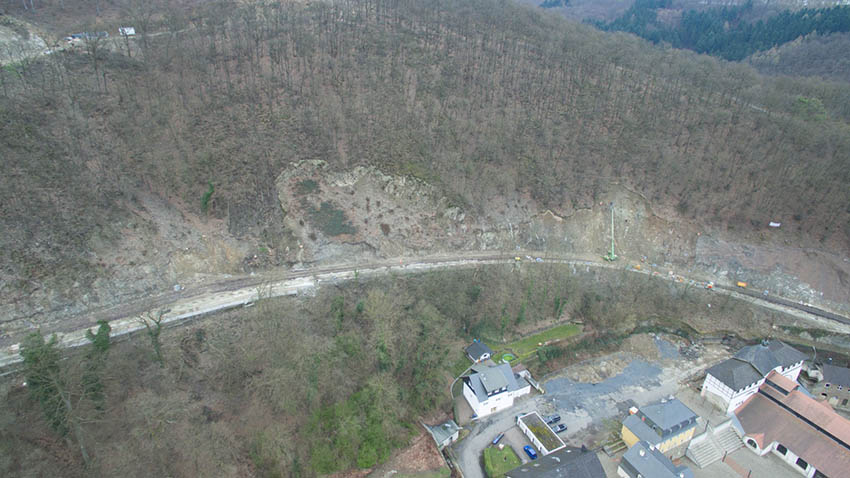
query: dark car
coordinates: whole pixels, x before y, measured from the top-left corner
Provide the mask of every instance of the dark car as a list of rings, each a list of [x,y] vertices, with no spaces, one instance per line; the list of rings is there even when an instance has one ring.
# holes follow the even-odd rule
[[[500,433],[492,442],[493,445],[497,445],[502,438],[504,437],[504,433]]]
[[[567,430],[567,426],[564,424],[558,424],[554,426],[553,425],[552,430],[556,433],[560,433]]]
[[[560,415],[556,414],[555,414],[544,417],[545,424],[551,425],[559,422],[561,419]]]

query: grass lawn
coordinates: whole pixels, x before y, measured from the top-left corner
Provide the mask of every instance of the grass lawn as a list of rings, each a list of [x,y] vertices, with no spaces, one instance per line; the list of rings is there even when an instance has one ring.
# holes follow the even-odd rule
[[[499,478],[503,477],[505,473],[519,466],[521,462],[519,458],[510,446],[506,446],[501,450],[496,446],[489,446],[484,451],[484,461],[486,473],[489,478]]]
[[[538,343],[545,343],[549,341],[566,339],[581,332],[581,328],[573,324],[564,324],[552,328],[531,336],[521,339],[498,348],[498,352],[494,354],[493,359],[498,364],[504,354],[510,352],[515,356],[515,360],[523,360],[534,354],[538,348]]]

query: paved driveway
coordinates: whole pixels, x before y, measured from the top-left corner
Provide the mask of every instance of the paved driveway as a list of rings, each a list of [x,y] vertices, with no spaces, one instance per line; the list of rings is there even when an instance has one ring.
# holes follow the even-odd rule
[[[466,426],[471,432],[465,439],[455,445],[455,449],[465,478],[485,478],[482,463],[482,452],[498,434],[516,426],[516,415],[534,411],[538,405],[538,400],[543,396],[534,396],[520,402],[513,407],[481,419]],[[514,449],[522,461],[524,454],[521,447]]]

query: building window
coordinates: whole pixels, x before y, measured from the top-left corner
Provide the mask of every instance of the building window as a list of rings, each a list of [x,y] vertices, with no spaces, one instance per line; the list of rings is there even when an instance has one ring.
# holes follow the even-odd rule
[[[804,460],[802,458],[798,458],[796,461],[797,467],[798,465],[801,469],[806,470],[808,467],[808,463]]]
[[[781,454],[786,456],[787,450],[788,449],[781,444],[778,444],[777,448],[775,449]]]

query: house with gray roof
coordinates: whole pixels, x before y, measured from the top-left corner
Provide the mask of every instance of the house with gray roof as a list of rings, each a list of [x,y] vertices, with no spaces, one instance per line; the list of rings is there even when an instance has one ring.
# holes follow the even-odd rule
[[[476,340],[465,349],[467,355],[473,362],[477,364],[482,362],[491,358],[493,352],[488,346],[479,340]]]
[[[694,478],[693,471],[686,466],[677,466],[661,452],[647,442],[639,441],[625,453],[617,469],[618,476],[625,478]]]
[[[774,340],[744,347],[732,357],[708,369],[702,386],[701,395],[730,414],[748,398],[755,394],[767,375],[773,370],[796,382],[806,356],[803,353],[778,340]]]
[[[698,415],[676,398],[672,397],[640,408],[632,408],[629,415],[622,421],[621,436],[626,446],[632,446],[641,441],[646,442],[668,456],[680,457],[684,454],[688,444],[695,433]]]
[[[496,365],[477,364],[472,366],[469,375],[463,377],[463,394],[475,414],[476,419],[513,406],[514,399],[523,395],[530,393],[530,384],[513,372],[509,364],[504,363]]]
[[[567,447],[522,465],[506,473],[504,478],[608,478],[596,453],[583,448]]]

